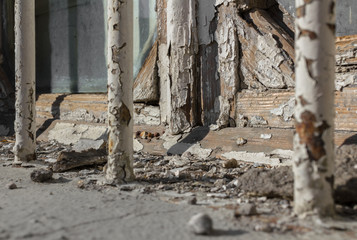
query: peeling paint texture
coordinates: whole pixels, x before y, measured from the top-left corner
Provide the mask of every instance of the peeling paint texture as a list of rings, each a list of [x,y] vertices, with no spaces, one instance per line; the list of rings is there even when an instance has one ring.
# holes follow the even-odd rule
[[[110,0],[108,3],[108,78],[108,126],[109,130],[108,145],[108,160],[107,167],[105,171],[105,184],[120,184],[134,179],[133,166],[133,143],[132,139],[133,125],[133,98],[132,89],[133,85],[132,80],[133,75],[132,70],[132,17],[131,13],[133,9],[132,1],[118,0]]]
[[[335,0],[320,1],[316,0],[305,1],[301,0],[296,2],[296,9],[305,9],[297,15],[296,38],[296,85],[295,96],[297,104],[295,109],[296,129],[296,133],[294,137],[294,177],[295,181],[294,190],[294,210],[296,214],[303,215],[311,213],[321,216],[330,216],[334,214],[334,204],[332,196],[333,190],[334,146],[333,140],[334,122],[334,100],[335,58],[335,33],[331,26],[335,24]]]
[[[171,87],[171,105],[170,130],[172,134],[178,134],[189,130],[196,124],[197,118],[197,100],[198,102],[197,93],[198,86],[196,68],[196,55],[198,48],[196,17],[196,0],[167,0],[167,39],[169,50],[168,54],[170,58],[170,73],[169,71]]]
[[[16,100],[15,106],[16,110],[15,130],[16,136],[16,142],[14,147],[15,163],[18,162],[28,161],[36,159],[36,127],[35,118],[36,114],[35,109],[35,15],[34,0],[23,1],[21,0],[16,0],[15,3],[15,78]]]
[[[234,3],[220,5],[218,17],[218,24],[216,33],[216,37],[218,45],[218,70],[220,77],[220,84],[221,94],[219,98],[220,102],[220,114],[216,124],[221,128],[229,126],[229,118],[235,118],[235,96],[238,90],[239,82],[238,68],[239,60],[239,45],[237,33],[237,28],[234,22],[234,20],[238,18],[238,14],[237,9]]]

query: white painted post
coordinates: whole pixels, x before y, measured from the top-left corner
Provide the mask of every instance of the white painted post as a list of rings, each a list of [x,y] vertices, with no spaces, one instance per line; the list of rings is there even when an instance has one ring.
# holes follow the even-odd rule
[[[294,178],[295,182],[294,191],[294,212],[301,216],[312,213],[321,216],[330,216],[334,214],[334,203],[332,195],[333,191],[334,153],[334,91],[335,69],[335,0],[296,0],[296,68],[296,108],[295,112],[296,126],[296,133],[294,137]]]
[[[196,54],[198,50],[197,30],[196,21],[196,0],[167,0],[167,42],[170,50],[169,54],[170,58],[170,74],[169,72],[171,83],[171,100],[170,130],[172,134],[178,134],[189,130],[195,125],[198,120],[197,111],[199,95],[197,97],[198,86],[196,68]]]
[[[110,184],[120,184],[134,179],[133,166],[133,98],[132,90],[133,82],[133,31],[133,0],[108,0],[108,50],[107,54],[108,60],[108,126],[109,130],[108,149],[108,160],[107,167],[105,171],[105,183]]]
[[[36,128],[35,95],[35,25],[35,0],[15,0],[15,77],[16,99],[15,105],[16,111],[15,126],[16,142],[14,148],[15,157],[14,162],[19,163],[36,159]]]

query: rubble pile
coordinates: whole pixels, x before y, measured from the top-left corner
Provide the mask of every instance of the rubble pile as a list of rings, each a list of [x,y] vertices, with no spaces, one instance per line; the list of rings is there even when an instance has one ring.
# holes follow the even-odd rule
[[[134,182],[118,186],[118,191],[135,192],[142,194],[152,194],[162,200],[178,204],[200,205],[216,209],[223,208],[232,210],[232,218],[238,220],[243,226],[260,231],[273,232],[298,231],[295,225],[291,225],[291,220],[293,200],[293,174],[290,166],[279,166],[260,163],[252,163],[231,159],[221,159],[214,157],[201,158],[191,154],[175,155],[170,156],[154,155],[139,151],[134,153],[134,170],[136,178]],[[46,179],[35,180],[40,183],[48,179],[53,182],[75,182],[78,189],[90,191],[94,189],[101,190],[108,186],[97,186],[97,181],[103,177],[103,169],[105,165],[101,159],[107,155],[103,143],[97,145],[86,142],[90,149],[78,149],[78,145],[66,145],[53,141],[37,143],[37,161],[24,164],[21,167],[33,167],[41,172],[46,173]],[[97,148],[101,161],[88,161],[89,165],[82,165],[56,172],[53,167],[65,160],[62,156],[66,153],[85,154],[90,158],[90,152]],[[0,142],[0,166],[5,167],[12,167],[14,139],[10,137],[1,137]],[[357,207],[355,203],[348,202],[348,206],[338,205],[337,210],[357,219]],[[350,157],[347,164],[355,166]],[[346,154],[351,154],[349,150]]]

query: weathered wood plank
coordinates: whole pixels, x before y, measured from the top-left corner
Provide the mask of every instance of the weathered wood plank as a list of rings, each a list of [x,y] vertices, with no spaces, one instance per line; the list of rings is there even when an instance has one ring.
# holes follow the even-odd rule
[[[81,152],[61,152],[58,157],[56,162],[52,164],[51,168],[52,168],[53,172],[64,172],[75,168],[99,164],[103,164],[107,162],[107,154],[105,150],[94,150],[92,149],[87,151]]]
[[[157,64],[158,45],[157,40],[152,47],[150,52],[138,74],[134,82],[133,87],[133,99],[135,103],[158,103],[160,94],[159,91],[158,73]]]
[[[267,127],[284,128],[294,128],[294,122],[292,116],[294,104],[289,104],[289,100],[294,103],[294,92],[291,90],[283,90],[276,92],[262,92],[244,91],[238,94],[237,105],[237,113],[250,119],[254,116],[262,116],[268,123]],[[357,131],[357,98],[356,100],[357,92],[357,88],[345,88],[342,92],[338,91],[335,92],[335,103],[336,111],[335,126],[336,130]]]

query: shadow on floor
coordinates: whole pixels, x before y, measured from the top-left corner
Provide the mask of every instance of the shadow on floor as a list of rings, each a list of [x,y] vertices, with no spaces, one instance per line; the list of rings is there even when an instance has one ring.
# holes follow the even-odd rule
[[[67,95],[68,94],[62,94],[61,96],[60,94],[52,104],[51,109],[51,113],[52,117],[51,119],[47,119],[38,129],[36,132],[36,136],[39,137],[42,133],[46,131],[49,126],[50,126],[52,122],[58,119],[60,119],[60,106],[61,104],[64,100]]]
[[[195,127],[189,134],[189,135],[174,145],[167,151],[167,155],[182,155],[186,150],[192,146],[205,138],[208,134],[210,130],[209,127]]]

